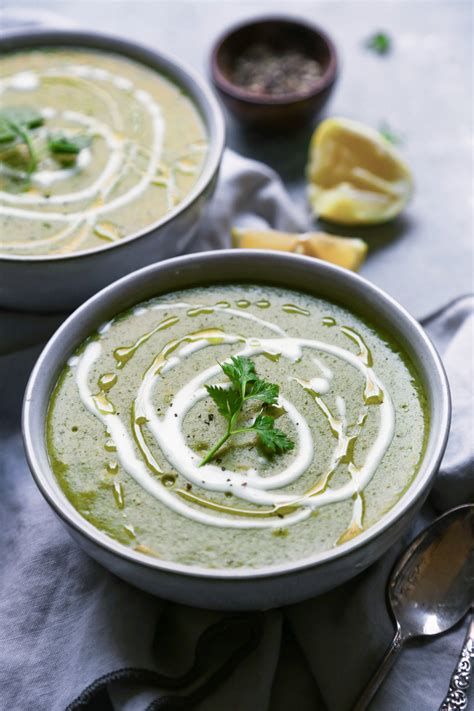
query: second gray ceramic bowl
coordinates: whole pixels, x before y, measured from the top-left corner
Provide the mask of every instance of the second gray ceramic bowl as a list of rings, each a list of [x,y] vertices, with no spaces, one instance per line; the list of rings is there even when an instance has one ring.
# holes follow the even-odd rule
[[[228,250],[202,253],[165,261],[131,274],[103,290],[78,309],[59,329],[44,349],[32,373],[25,396],[23,415],[23,429],[26,452],[32,473],[43,495],[66,526],[70,534],[90,555],[114,573],[138,587],[161,597],[196,606],[220,609],[263,609],[288,604],[325,592],[362,571],[399,539],[426,498],[446,445],[450,416],[449,390],[442,364],[432,344],[419,324],[389,296],[357,275],[329,264],[303,256],[255,250]],[[45,439],[45,421],[50,396],[62,368],[74,349],[102,323],[142,300],[174,290],[215,283],[240,283],[244,282],[265,283],[305,291],[338,303],[361,315],[390,334],[403,347],[414,363],[426,392],[430,417],[430,430],[422,464],[412,484],[396,505],[373,526],[352,540],[328,551],[289,563],[255,569],[209,569],[197,566],[188,566],[149,557],[120,544],[97,529],[79,515],[61,490],[50,467]]]
[[[64,311],[73,309],[97,291],[125,274],[151,263],[193,250],[198,226],[203,210],[213,193],[217,179],[225,140],[224,122],[221,111],[209,87],[197,74],[159,52],[120,38],[86,31],[43,30],[27,33],[6,35],[0,39],[0,53],[43,47],[81,47],[113,52],[128,57],[164,74],[186,91],[195,104],[202,117],[208,134],[209,148],[203,170],[196,184],[184,200],[159,220],[138,232],[112,244],[67,255],[41,256],[0,255],[0,306],[24,311]]]

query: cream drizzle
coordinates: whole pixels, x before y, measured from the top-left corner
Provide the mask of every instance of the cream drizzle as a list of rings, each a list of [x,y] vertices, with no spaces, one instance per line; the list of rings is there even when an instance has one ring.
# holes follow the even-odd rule
[[[96,417],[104,424],[117,448],[117,456],[122,466],[127,472],[147,492],[176,512],[203,524],[237,528],[249,528],[248,522],[240,519],[227,519],[216,523],[210,515],[197,509],[190,507],[170,492],[158,481],[151,476],[148,469],[142,460],[137,457],[133,443],[127,430],[121,419],[116,413],[104,414],[99,411],[94,401],[88,382],[90,370],[100,356],[102,348],[99,342],[93,341],[87,347],[74,366],[74,361],[70,361],[76,369],[76,380],[81,400],[90,413]],[[289,523],[306,517],[307,512],[303,511],[287,517],[286,522]],[[252,521],[251,526],[259,528],[268,527],[268,523],[263,521]],[[281,527],[281,522],[271,522],[271,527]]]
[[[270,506],[277,515],[279,507],[297,508],[284,516],[284,526],[304,520],[315,510],[323,506],[354,499],[351,531],[362,527],[362,503],[360,495],[372,478],[394,436],[395,412],[389,393],[371,367],[366,352],[361,353],[362,357],[344,348],[317,340],[287,336],[279,327],[252,314],[217,306],[209,308],[252,320],[280,333],[276,338],[245,338],[241,335],[223,332],[217,343],[230,345],[245,342],[240,354],[251,357],[266,353],[278,354],[292,362],[300,360],[304,349],[325,353],[344,361],[374,385],[383,396],[378,405],[380,416],[379,431],[360,468],[349,462],[350,481],[332,489],[328,482],[331,474],[347,453],[351,440],[359,434],[367,415],[368,405],[364,406],[351,433],[347,432],[345,400],[340,396],[335,397],[339,418],[335,418],[314,386],[323,383],[330,386],[333,372],[314,355],[313,360],[324,377],[305,381],[296,380],[315,397],[316,402],[325,415],[337,441],[326,477],[310,491],[297,496],[276,491],[296,482],[310,466],[315,455],[310,428],[304,417],[286,398],[280,395],[279,404],[296,427],[298,444],[286,468],[276,474],[262,476],[257,469],[249,469],[244,473],[218,467],[211,463],[199,468],[201,457],[188,446],[182,431],[183,421],[190,410],[208,395],[203,385],[222,374],[219,364],[213,365],[196,375],[174,395],[172,405],[163,417],[158,415],[153,404],[154,387],[161,375],[172,370],[198,351],[213,346],[213,339],[204,337],[182,343],[158,368],[155,360],[145,373],[133,404],[133,421],[145,424],[166,459],[188,482],[208,491],[230,492],[242,500],[260,506]],[[79,356],[73,356],[68,363],[75,371],[75,378],[81,400],[88,411],[101,421],[117,450],[117,456],[123,468],[146,491],[179,514],[208,525],[237,528],[281,528],[283,522],[276,515],[263,519],[241,516],[219,515],[191,506],[163,485],[152,475],[162,471],[146,444],[140,428],[134,424],[135,442],[111,403],[92,394],[89,384],[91,370],[100,357],[103,348],[99,341],[91,341]],[[151,310],[189,309],[191,305],[185,302],[169,302],[134,308],[131,316],[139,316]],[[110,328],[112,321],[102,326],[102,333]],[[145,342],[147,333],[138,340]],[[143,459],[137,456],[137,445]]]
[[[32,249],[41,246],[50,246],[65,239],[66,233],[69,237],[78,226],[80,221],[91,227],[97,217],[119,208],[139,197],[149,185],[157,171],[161,158],[165,125],[160,106],[147,91],[135,88],[129,80],[102,69],[85,65],[70,65],[67,69],[22,72],[0,80],[0,96],[8,89],[23,91],[35,89],[45,77],[53,78],[74,77],[81,79],[86,78],[112,83],[117,89],[128,92],[143,108],[150,119],[153,130],[152,142],[147,153],[147,165],[136,183],[124,193],[107,203],[103,202],[115,183],[114,177],[120,174],[124,164],[124,139],[117,135],[114,130],[99,120],[75,111],[64,111],[59,115],[65,120],[87,128],[92,134],[105,140],[110,155],[100,174],[90,186],[74,192],[47,197],[41,194],[14,194],[0,190],[0,215],[33,220],[44,220],[74,225],[71,232],[64,230],[45,240],[29,242]],[[32,179],[33,184],[44,187],[66,179],[84,170],[91,161],[91,150],[82,149],[74,167],[52,171],[38,171]],[[90,200],[89,206],[73,212],[50,211],[49,206],[63,206]],[[5,250],[27,249],[26,244],[13,242],[1,245]],[[57,115],[54,109],[45,106],[41,111],[45,117],[51,118]],[[107,99],[111,113],[116,122],[114,103],[103,90],[99,90]],[[44,213],[34,207],[48,207]]]

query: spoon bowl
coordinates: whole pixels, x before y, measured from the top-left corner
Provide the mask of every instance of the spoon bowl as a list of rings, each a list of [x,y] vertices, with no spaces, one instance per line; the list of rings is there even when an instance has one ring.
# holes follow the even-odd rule
[[[418,636],[436,635],[451,628],[468,612],[474,598],[474,505],[466,505],[452,510],[439,518],[418,536],[398,561],[391,575],[388,591],[390,605],[402,635],[405,639]]]

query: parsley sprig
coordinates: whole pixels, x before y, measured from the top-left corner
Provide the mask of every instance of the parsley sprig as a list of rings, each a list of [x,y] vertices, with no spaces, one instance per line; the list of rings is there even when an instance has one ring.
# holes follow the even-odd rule
[[[37,154],[33,144],[32,130],[42,125],[44,121],[43,117],[39,111],[32,107],[24,106],[5,106],[0,111],[0,143],[9,143],[15,140],[25,144],[27,149],[29,158],[27,170],[28,176],[35,171],[38,160]]]
[[[274,454],[281,454],[294,448],[294,443],[287,437],[285,433],[274,426],[275,418],[265,412],[264,407],[277,405],[279,393],[279,388],[278,384],[269,383],[259,378],[256,372],[255,365],[250,358],[242,356],[232,356],[230,362],[225,362],[219,365],[230,381],[230,386],[214,385],[206,385],[206,389],[216,405],[219,412],[227,421],[227,431],[202,460],[199,466],[203,466],[213,459],[218,451],[230,437],[239,433],[254,432],[262,445],[270,452]],[[259,401],[262,405],[262,409],[250,426],[242,427],[238,425],[238,419],[243,409],[245,403],[252,400]]]
[[[34,130],[44,124],[44,116],[33,106],[19,105],[3,106],[0,110],[0,144],[13,144],[24,145],[27,151],[28,159],[26,170],[27,180],[37,170],[39,159],[39,153],[34,144],[35,135]],[[73,162],[81,150],[91,145],[93,136],[83,133],[70,134],[62,132],[56,132],[48,134],[47,143],[47,148],[54,157],[62,162]]]
[[[396,133],[386,122],[382,122],[379,127],[379,131],[386,140],[395,145],[402,143],[402,140],[399,134]]]

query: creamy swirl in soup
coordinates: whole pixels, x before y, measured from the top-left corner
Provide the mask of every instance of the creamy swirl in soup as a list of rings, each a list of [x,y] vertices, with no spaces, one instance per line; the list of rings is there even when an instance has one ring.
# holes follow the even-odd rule
[[[298,559],[342,544],[376,523],[399,499],[415,475],[423,450],[427,426],[423,393],[409,359],[394,342],[349,311],[319,298],[279,288],[247,285],[198,288],[165,295],[140,304],[103,325],[69,358],[51,398],[47,429],[51,463],[64,493],[85,519],[125,545],[166,560],[212,567],[255,567]],[[221,366],[237,355],[252,360],[261,379],[279,386],[277,401],[270,408],[260,400],[250,400],[239,414],[240,430],[203,466],[203,459],[225,432],[227,422],[205,386],[231,386]],[[295,446],[279,453],[271,452],[247,428],[261,413],[270,411],[276,425]]]
[[[202,119],[193,103],[180,87],[156,71],[130,59],[110,53],[83,49],[43,48],[37,50],[7,54],[0,61],[0,252],[28,256],[66,254],[107,245],[142,230],[157,221],[181,202],[191,190],[200,174],[207,151],[207,138]]]

